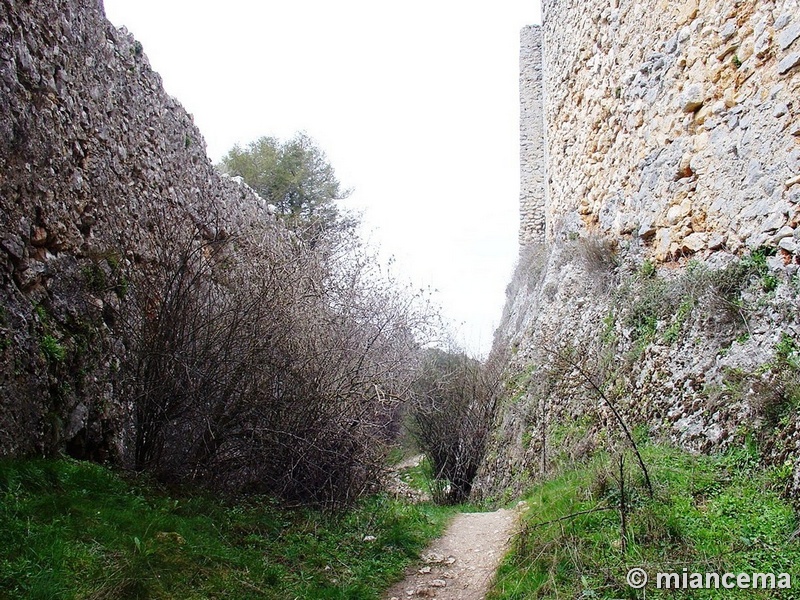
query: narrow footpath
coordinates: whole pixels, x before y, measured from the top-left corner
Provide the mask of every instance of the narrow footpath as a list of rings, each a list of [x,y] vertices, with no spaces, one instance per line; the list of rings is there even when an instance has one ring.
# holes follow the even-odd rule
[[[422,557],[422,563],[409,570],[405,579],[390,589],[385,600],[402,600],[410,598],[436,598],[442,600],[483,600],[501,560],[507,550],[518,519],[518,511],[502,509],[494,512],[476,513],[463,513],[456,516],[443,536],[433,543]]]

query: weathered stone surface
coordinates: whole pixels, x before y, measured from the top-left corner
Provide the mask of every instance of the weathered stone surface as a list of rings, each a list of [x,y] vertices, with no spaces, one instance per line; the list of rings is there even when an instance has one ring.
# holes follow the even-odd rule
[[[794,236],[795,231],[792,227],[784,226],[777,232],[773,238],[773,243],[777,243],[784,238]]]
[[[718,250],[724,246],[726,239],[722,234],[716,233],[712,233],[708,240],[708,248],[713,251]]]
[[[800,268],[797,231],[800,224],[800,157],[797,100],[800,96],[800,59],[796,40],[797,6],[795,1],[720,0],[716,3],[612,2],[613,19],[591,19],[609,8],[605,0],[572,1],[544,0],[542,32],[545,163],[543,172],[545,237],[540,256],[523,278],[528,284],[511,288],[497,340],[515,349],[511,370],[521,376],[551,360],[540,348],[561,342],[588,346],[609,334],[618,348],[617,365],[630,360],[623,348],[631,348],[633,332],[620,324],[610,333],[607,320],[619,310],[614,281],[629,280],[648,260],[665,279],[678,277],[690,263],[721,269],[754,248],[770,246],[769,268],[779,284],[772,296],[756,298],[756,291],[741,300],[769,306],[750,315],[751,335],[746,344],[716,339],[714,331],[724,330],[724,311],[707,311],[672,345],[657,341],[647,344],[621,385],[631,392],[631,405],[624,408],[631,421],[644,423],[690,449],[702,450],[736,443],[736,429],[755,413],[748,399],[732,402],[703,392],[723,382],[727,368],[754,371],[774,358],[774,346],[784,333],[800,343],[796,293],[788,282]],[[519,447],[520,438],[540,435],[542,425],[535,415],[546,408],[554,422],[572,423],[589,410],[586,394],[542,390],[540,380],[533,381],[500,419],[500,428],[479,486],[498,489],[540,472],[542,460],[534,440],[528,448]],[[580,260],[580,244],[594,236],[615,243],[619,268],[604,279]],[[800,449],[800,422],[787,425],[789,444]],[[592,447],[592,431],[587,433],[584,449]],[[800,467],[794,476],[800,487]],[[661,332],[671,324],[658,323]]]
[[[787,50],[800,36],[800,19],[790,24],[778,34],[777,39],[778,44],[781,50]]]
[[[786,74],[800,64],[800,52],[793,52],[781,60],[778,64],[777,68],[779,73],[782,75]]]
[[[682,240],[679,247],[680,247],[681,252],[688,253],[696,253],[705,247],[707,242],[707,235],[704,233],[692,233]]]
[[[708,229],[728,230],[734,218],[760,197],[771,197],[782,183],[797,174],[790,165],[773,159],[785,155],[798,125],[792,109],[800,92],[796,69],[787,70],[794,60],[779,49],[778,37],[787,40],[796,22],[796,9],[785,0],[769,6],[750,0],[738,3],[728,0],[708,12],[699,4],[656,7],[654,1],[616,6],[613,20],[588,21],[583,14],[601,14],[606,7],[598,0],[592,0],[582,9],[548,0],[544,4],[542,80],[546,104],[542,106],[547,162],[538,181],[544,182],[543,203],[522,204],[526,222],[545,223],[546,239],[553,239],[558,224],[567,222],[575,209],[586,226],[619,223],[609,234],[620,235],[628,221],[670,226],[666,220],[658,224],[682,185],[692,185],[693,205],[713,207],[708,212]],[[582,51],[593,48],[587,64],[575,62]],[[724,51],[721,62],[711,58]],[[663,170],[672,164],[669,175]]]
[[[681,203],[669,207],[666,218],[668,225],[675,225],[690,214],[691,210],[691,203],[688,199],[684,199]]]
[[[544,165],[544,132],[542,84],[542,51],[541,28],[537,26],[529,26],[521,30],[520,72],[520,96],[521,100],[520,115],[520,215],[519,242],[521,247],[543,241],[545,226],[544,212],[545,196]]]
[[[124,432],[132,417],[118,368],[127,355],[120,327],[121,314],[134,321],[139,318],[129,283],[158,266],[168,237],[192,234],[196,226],[206,241],[259,229],[263,241],[280,240],[286,235],[250,190],[218,175],[206,155],[204,142],[190,115],[163,90],[160,76],[153,72],[140,44],[125,29],[116,29],[105,19],[101,3],[94,0],[34,0],[27,2],[1,0],[0,7],[0,331],[0,455],[45,454],[65,450],[78,457],[125,461],[128,448]]]
[[[778,103],[773,111],[773,116],[777,118],[781,117],[785,115],[789,112],[788,104],[784,103]]]
[[[641,238],[646,240],[651,238],[652,236],[656,234],[657,229],[652,223],[648,221],[647,223],[641,225],[637,235]]]
[[[785,237],[780,239],[778,246],[793,255],[797,254],[798,248],[798,244],[796,240],[792,237]]]
[[[685,112],[694,112],[702,106],[705,100],[705,95],[702,85],[698,84],[691,84],[682,92],[679,98],[679,102],[681,109]]]
[[[780,211],[776,211],[771,214],[763,223],[761,229],[765,233],[767,233],[775,231],[783,226],[786,222],[787,217],[784,213]]]
[[[788,12],[784,12],[775,20],[774,27],[776,31],[782,30],[787,25],[791,22],[794,13]]]
[[[737,30],[738,26],[735,19],[728,19],[723,26],[719,34],[722,41],[726,41],[733,37]]]
[[[680,7],[676,22],[679,25],[692,21],[697,15],[699,8],[699,0],[687,0],[679,5]]]

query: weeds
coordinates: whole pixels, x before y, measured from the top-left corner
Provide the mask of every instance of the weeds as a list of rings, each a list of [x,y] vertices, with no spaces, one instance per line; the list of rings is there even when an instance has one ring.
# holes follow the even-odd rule
[[[529,244],[521,249],[511,282],[506,286],[506,295],[509,299],[515,297],[519,290],[523,288],[529,290],[533,289],[540,279],[546,265],[547,251],[543,245],[539,244]]]
[[[106,290],[107,284],[107,279],[105,273],[99,264],[94,262],[83,267],[81,271],[84,280],[88,289],[95,293],[100,293]]]
[[[742,292],[755,281],[764,292],[773,292],[778,284],[777,278],[769,272],[766,261],[771,249],[760,248],[720,270],[714,271],[697,262],[690,262],[680,275],[669,278],[660,276],[651,262],[645,261],[639,269],[637,276],[630,284],[621,288],[617,299],[620,305],[629,307],[622,312],[622,322],[632,330],[638,355],[644,347],[658,339],[669,345],[678,341],[686,323],[692,316],[698,306],[709,308],[709,312],[727,314],[726,323],[747,325],[746,314],[749,309],[742,299]]]
[[[651,260],[645,260],[640,267],[638,271],[638,276],[643,279],[647,278],[652,277],[657,273],[655,265]]]
[[[663,334],[663,340],[668,344],[672,344],[679,340],[685,322],[694,307],[695,300],[690,296],[682,301],[673,317],[670,325],[665,330]]]
[[[621,493],[620,478],[611,476],[619,466],[607,455],[599,455],[583,467],[562,472],[559,476],[532,489],[526,498],[531,509],[525,516],[521,532],[499,572],[490,600],[550,598],[634,598],[643,597],[628,586],[624,578],[631,566],[642,567],[651,575],[658,571],[737,572],[742,571],[791,572],[800,561],[800,541],[791,535],[797,526],[796,517],[773,484],[774,473],[757,471],[751,460],[752,448],[712,457],[693,456],[669,447],[647,444],[641,450],[653,467],[657,494],[649,500],[635,477],[626,477],[627,513],[627,547],[620,534],[620,517],[613,509]],[[718,590],[660,590],[648,585],[647,597],[722,598]]]
[[[584,237],[580,237],[575,242],[577,255],[587,275],[598,287],[599,291],[606,292],[612,288],[616,279],[620,262],[616,240],[611,239],[597,235],[591,235]]]
[[[775,248],[758,248],[723,269],[711,273],[710,282],[714,291],[728,302],[735,303],[739,301],[742,292],[749,282],[754,278],[760,279],[762,288],[766,290],[773,286],[774,277],[769,274],[766,258],[774,254]]]
[[[587,269],[591,273],[607,273],[614,270],[619,264],[619,258],[615,242],[607,238],[596,235],[592,235],[578,239],[578,254],[584,263]]]
[[[94,294],[101,294],[111,290],[121,299],[125,299],[129,291],[130,282],[123,270],[119,254],[113,251],[107,251],[92,255],[91,262],[81,267],[81,275],[88,291]]]
[[[67,355],[66,350],[53,335],[45,335],[41,338],[40,345],[40,349],[48,361],[55,363],[63,362]]]
[[[796,342],[792,337],[783,332],[781,339],[775,347],[776,358],[779,364],[788,367],[793,370],[800,371],[800,358],[798,354],[800,351]]]

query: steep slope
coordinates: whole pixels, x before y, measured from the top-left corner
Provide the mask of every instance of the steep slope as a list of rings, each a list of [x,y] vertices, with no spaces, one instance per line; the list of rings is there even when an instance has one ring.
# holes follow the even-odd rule
[[[597,2],[545,2],[543,27],[524,29],[521,68],[523,164],[521,256],[495,343],[513,352],[505,402],[479,487],[488,496],[519,488],[549,469],[557,459],[581,457],[593,447],[626,443],[615,410],[636,436],[666,436],[695,451],[757,441],[766,460],[786,466],[788,485],[800,487],[799,444],[798,246],[800,217],[800,118],[796,100],[800,87],[800,25],[794,1]],[[540,127],[531,111],[541,104],[542,144],[529,141]],[[537,167],[544,177],[529,176]]]

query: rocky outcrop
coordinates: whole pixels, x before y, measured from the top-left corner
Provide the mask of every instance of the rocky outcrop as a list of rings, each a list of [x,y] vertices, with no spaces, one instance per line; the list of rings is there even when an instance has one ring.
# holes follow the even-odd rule
[[[481,481],[485,494],[520,486],[550,467],[560,452],[576,456],[607,439],[610,423],[605,401],[576,379],[576,360],[618,401],[627,421],[654,435],[665,435],[688,448],[703,450],[741,444],[745,438],[756,438],[766,459],[794,471],[794,487],[800,487],[800,425],[797,418],[798,254],[800,235],[800,117],[796,99],[800,90],[798,6],[794,0],[767,1],[699,0],[684,3],[545,0],[542,30],[543,93],[521,82],[523,108],[543,97],[545,163],[543,205],[533,199],[523,170],[522,215],[539,212],[546,225],[542,243],[524,246],[496,342],[513,351],[506,403]],[[521,225],[520,240],[529,239],[530,216]],[[532,145],[523,138],[523,154]]]
[[[279,242],[286,236],[251,189],[218,175],[205,153],[205,142],[182,105],[165,93],[159,75],[152,71],[141,44],[123,29],[116,29],[105,18],[102,5],[97,0],[35,1],[0,0],[0,345],[0,455],[43,454],[65,449],[74,455],[126,460],[125,433],[130,407],[123,399],[124,380],[119,367],[127,355],[121,320],[134,321],[142,307],[136,304],[134,283],[147,273],[156,271],[171,243],[198,237],[210,242],[259,232],[260,239]]]

